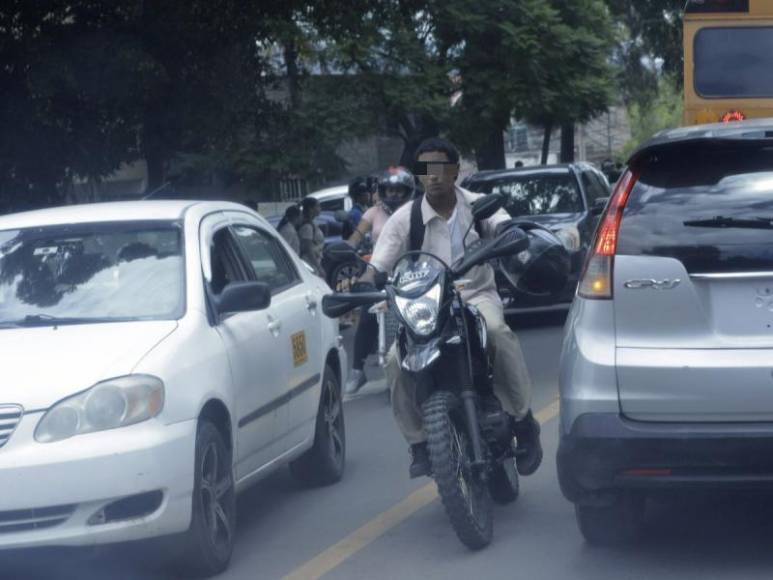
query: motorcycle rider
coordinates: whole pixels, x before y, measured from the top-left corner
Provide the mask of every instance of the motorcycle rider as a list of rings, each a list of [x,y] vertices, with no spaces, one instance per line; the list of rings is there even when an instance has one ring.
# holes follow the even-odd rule
[[[441,138],[431,138],[421,143],[416,153],[416,172],[426,192],[420,202],[406,204],[395,212],[385,225],[375,247],[371,262],[377,271],[389,273],[400,256],[410,249],[414,225],[423,226],[424,234],[421,249],[434,254],[449,264],[464,254],[464,235],[472,221],[471,204],[478,196],[455,185],[459,174],[459,153],[453,144]],[[469,281],[461,292],[464,300],[477,307],[487,323],[489,348],[492,355],[494,389],[504,408],[511,416],[512,431],[518,442],[517,468],[521,475],[530,475],[536,471],[542,460],[539,423],[535,420],[530,409],[531,383],[518,338],[505,322],[503,306],[495,284],[494,270],[488,263],[470,270]],[[392,392],[393,413],[399,428],[411,447],[412,461],[410,468],[411,478],[429,474],[430,464],[416,387],[408,373],[402,373],[394,345],[388,357],[386,376]],[[493,236],[498,224],[509,221],[510,217],[503,209],[479,225],[484,239]],[[374,272],[370,271],[363,278],[364,286],[376,279]],[[467,239],[472,242],[480,237],[474,227]]]
[[[391,215],[402,205],[410,199],[415,190],[415,178],[409,171],[401,167],[389,167],[379,178],[377,186],[380,201],[365,212],[362,216],[356,230],[347,241],[356,248],[370,232],[372,244],[376,243],[384,226]],[[364,370],[365,359],[375,350],[378,338],[377,316],[368,312],[368,308],[362,308],[355,336],[352,369],[344,389],[346,394],[354,394],[368,382]]]
[[[352,201],[352,207],[349,211],[348,217],[352,227],[355,228],[359,225],[360,220],[370,207],[371,195],[366,178],[362,177],[357,177],[351,181],[348,187],[348,193]]]

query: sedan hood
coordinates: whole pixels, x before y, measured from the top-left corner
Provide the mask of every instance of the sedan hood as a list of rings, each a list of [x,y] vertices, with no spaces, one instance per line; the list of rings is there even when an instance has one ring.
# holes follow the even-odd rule
[[[84,390],[103,380],[131,373],[142,357],[177,328],[176,321],[143,321],[118,323],[71,325],[46,327],[0,329],[0,404],[19,404],[27,411],[46,409],[63,398]]]

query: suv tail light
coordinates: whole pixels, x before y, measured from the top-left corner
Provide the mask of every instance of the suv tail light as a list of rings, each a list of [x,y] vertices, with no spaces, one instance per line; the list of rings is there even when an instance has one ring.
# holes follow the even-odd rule
[[[587,259],[579,284],[578,293],[581,297],[591,299],[612,299],[612,278],[614,258],[616,251],[619,229],[624,209],[632,189],[635,184],[637,176],[629,168],[618,182],[600,222],[593,245]]]

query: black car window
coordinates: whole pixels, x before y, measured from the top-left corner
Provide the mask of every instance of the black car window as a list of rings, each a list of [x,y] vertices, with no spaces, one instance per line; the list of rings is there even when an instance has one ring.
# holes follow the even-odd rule
[[[465,186],[473,192],[482,193],[502,193],[508,196],[509,200],[506,208],[512,217],[562,213],[577,213],[583,211],[583,205],[577,182],[573,175],[568,173],[532,174],[516,174],[481,180],[470,179]]]
[[[278,241],[266,234],[248,226],[238,225],[233,227],[234,234],[253,270],[257,281],[268,284],[274,295],[292,286],[300,280],[297,272],[293,266],[289,257],[281,246]]]
[[[582,184],[588,199],[588,205],[592,207],[596,199],[609,197],[609,192],[595,173],[589,170],[586,170],[581,173]]]
[[[683,147],[668,153],[662,153],[646,162],[625,208],[619,235],[618,254],[665,256],[681,260],[690,273],[735,272],[744,271],[773,271],[773,153],[773,148],[756,146],[704,146]]]

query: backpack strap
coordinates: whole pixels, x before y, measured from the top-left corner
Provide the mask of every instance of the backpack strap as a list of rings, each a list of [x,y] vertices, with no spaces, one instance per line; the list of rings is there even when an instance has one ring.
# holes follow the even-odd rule
[[[408,251],[419,251],[422,249],[425,232],[425,225],[423,222],[421,207],[423,196],[419,196],[414,199],[412,203],[410,219],[409,244]]]

